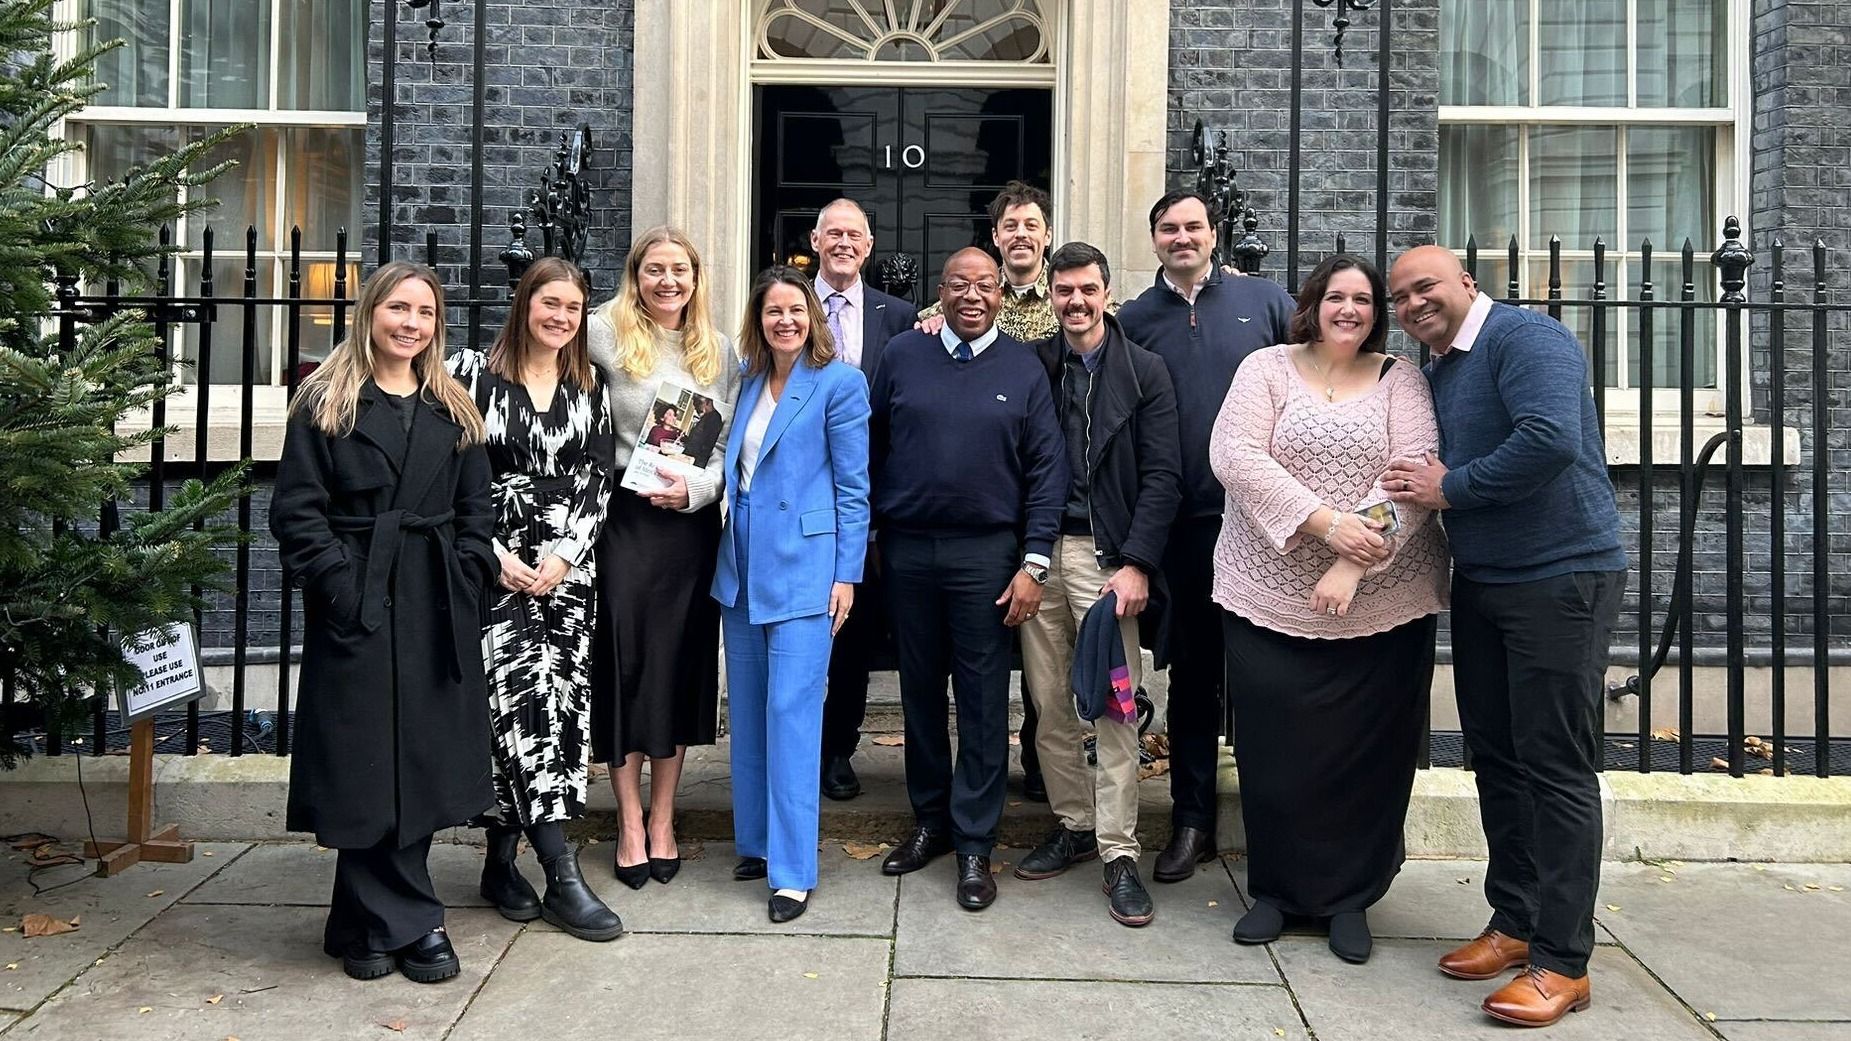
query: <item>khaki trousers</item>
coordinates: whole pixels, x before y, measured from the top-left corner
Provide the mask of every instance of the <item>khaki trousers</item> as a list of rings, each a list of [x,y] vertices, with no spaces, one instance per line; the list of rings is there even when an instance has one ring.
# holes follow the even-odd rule
[[[1118,723],[1102,716],[1094,726],[1079,719],[1071,692],[1070,673],[1077,636],[1085,616],[1117,568],[1100,568],[1096,562],[1090,536],[1062,536],[1055,546],[1039,612],[1021,626],[1025,684],[1041,716],[1035,742],[1052,808],[1063,826],[1072,831],[1095,831],[1102,860],[1139,856],[1137,838],[1139,742],[1136,722]],[[1120,618],[1120,631],[1134,688],[1142,678],[1135,617]],[[1088,729],[1095,730],[1097,767],[1088,765],[1082,743]]]

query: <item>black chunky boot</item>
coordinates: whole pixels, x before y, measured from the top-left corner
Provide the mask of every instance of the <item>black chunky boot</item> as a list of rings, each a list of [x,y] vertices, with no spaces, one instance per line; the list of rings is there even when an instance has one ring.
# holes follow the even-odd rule
[[[624,932],[620,918],[594,894],[581,876],[576,849],[570,848],[553,860],[542,862],[546,880],[546,890],[542,900],[540,914],[545,921],[578,938],[599,942],[614,940]]]
[[[540,900],[534,889],[521,874],[516,863],[520,833],[519,828],[492,826],[487,829],[487,852],[480,883],[480,895],[494,906],[505,919],[518,922],[531,921],[541,916]]]

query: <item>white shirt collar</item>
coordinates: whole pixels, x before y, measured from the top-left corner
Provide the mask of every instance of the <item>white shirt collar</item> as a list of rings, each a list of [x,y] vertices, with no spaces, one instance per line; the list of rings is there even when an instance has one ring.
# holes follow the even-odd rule
[[[982,336],[969,342],[974,357],[979,355],[997,339],[999,334],[998,327],[993,324]],[[939,335],[942,343],[949,353],[955,354],[956,347],[961,341],[947,323],[941,329]]]
[[[1469,352],[1474,345],[1491,311],[1493,302],[1489,294],[1481,290],[1477,294],[1453,343],[1437,353],[1444,354],[1454,350]]]
[[[1185,290],[1169,277],[1167,269],[1162,271],[1162,277],[1164,282],[1171,290],[1190,302],[1193,303],[1202,286],[1208,282],[1213,274],[1212,264],[1210,269],[1191,289]]]
[[[858,309],[863,307],[865,281],[858,277],[847,290],[838,290],[831,286],[820,274],[815,278],[813,287],[820,301],[826,303],[831,294],[842,293],[850,307]]]

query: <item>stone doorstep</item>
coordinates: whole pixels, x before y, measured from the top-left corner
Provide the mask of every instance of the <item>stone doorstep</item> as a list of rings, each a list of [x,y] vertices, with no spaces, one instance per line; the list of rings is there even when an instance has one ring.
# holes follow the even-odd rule
[[[1613,772],[1602,775],[1606,858],[1820,862],[1851,862],[1851,778],[1744,777]],[[157,823],[177,823],[185,836],[200,840],[271,840],[289,837],[283,826],[288,777],[288,761],[270,756],[157,756]],[[39,830],[68,838],[85,837],[89,826],[78,784],[77,756],[37,757],[0,776],[0,834]],[[822,834],[830,838],[889,843],[904,837],[913,822],[904,789],[902,748],[865,743],[855,759],[865,794],[844,804],[822,799]],[[1406,829],[1408,853],[1420,857],[1484,857],[1472,777],[1456,768],[1419,771]],[[678,830],[690,840],[726,840],[731,838],[730,784],[724,743],[690,750],[683,777]],[[98,838],[108,839],[120,833],[125,817],[127,756],[83,757],[82,783]],[[1054,823],[1048,807],[1022,798],[1015,755],[1000,840],[1005,845],[1033,847]],[[1168,839],[1168,782],[1159,775],[1140,785],[1140,841],[1149,849]],[[1238,783],[1232,761],[1223,761],[1218,835],[1225,850],[1242,849]],[[598,778],[591,786],[587,816],[574,829],[581,837],[610,837],[616,831],[616,807],[608,784]],[[480,834],[459,828],[448,837],[467,841]]]

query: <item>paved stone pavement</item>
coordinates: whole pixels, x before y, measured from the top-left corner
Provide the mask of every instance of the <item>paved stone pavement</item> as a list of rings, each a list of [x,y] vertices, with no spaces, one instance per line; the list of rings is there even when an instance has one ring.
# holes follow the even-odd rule
[[[1448,981],[1432,968],[1436,955],[1481,926],[1480,862],[1413,861],[1372,916],[1379,941],[1366,966],[1339,963],[1316,934],[1291,934],[1267,948],[1239,948],[1227,936],[1243,906],[1241,861],[1227,857],[1181,885],[1153,886],[1159,917],[1142,931],[1119,927],[1106,917],[1094,863],[1047,882],[1023,883],[1004,872],[998,904],[979,915],[955,907],[949,861],[896,881],[829,841],[812,910],[788,927],[766,921],[763,884],[731,882],[732,847],[710,842],[672,884],[632,893],[610,878],[607,843],[586,847],[587,873],[632,930],[613,944],[583,944],[543,924],[513,925],[481,905],[474,884],[482,853],[471,846],[438,845],[432,867],[464,965],[463,977],[442,985],[349,981],[318,946],[334,854],[306,844],[204,844],[192,864],[142,866],[112,880],[87,877],[75,866],[40,871],[36,896],[17,852],[0,869],[0,1036],[15,1039],[446,1039],[672,1037],[690,1039],[1060,1039],[1123,1038],[1384,1041],[1510,1037],[1475,1008],[1495,984]],[[1851,1039],[1851,865],[1623,864],[1606,865],[1592,1006],[1548,1034],[1561,1039],[1816,1041]],[[32,911],[80,921],[77,931],[26,940],[18,926]]]

